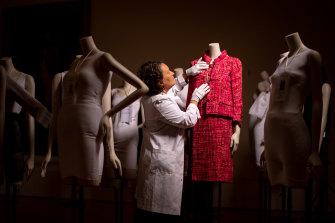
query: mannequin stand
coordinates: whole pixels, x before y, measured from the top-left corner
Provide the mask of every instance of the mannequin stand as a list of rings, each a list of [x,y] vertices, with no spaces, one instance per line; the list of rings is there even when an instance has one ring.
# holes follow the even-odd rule
[[[313,193],[312,186],[313,182],[310,178],[308,181],[308,185],[305,192],[305,213],[306,223],[311,223],[312,221],[312,215],[313,207],[312,209],[313,203]]]
[[[11,222],[15,223],[16,221],[16,213],[17,195],[17,185],[13,185],[6,183],[5,202],[5,222],[7,223]],[[13,192],[12,195],[12,199],[11,196],[11,187]]]
[[[76,213],[77,212],[76,210],[78,207],[78,221],[79,223],[83,223],[84,221],[84,214],[85,216],[84,209],[84,186],[80,186],[76,184],[73,184],[72,187],[71,198],[72,216],[72,222],[75,223],[77,218]],[[78,201],[77,198],[77,193],[78,195]]]
[[[192,183],[194,186],[194,220],[197,220],[197,222],[212,222],[213,216],[213,182],[203,181],[193,181]]]
[[[260,223],[271,222],[271,187],[269,183],[268,179],[265,174],[265,171],[261,170],[259,172],[259,205],[258,222]]]
[[[118,179],[113,178],[111,182],[105,183],[103,183],[103,187],[108,188],[113,188],[114,190],[115,209],[115,222],[118,223],[122,223],[123,221],[123,215],[124,209],[123,211],[124,195],[124,184],[126,179],[122,178],[118,178]]]
[[[328,211],[328,193],[331,192],[335,194],[335,189],[330,185],[328,181],[328,177],[329,171],[328,172],[329,164],[330,164],[328,158],[329,158],[328,149],[328,141],[326,137],[325,137],[322,142],[322,148],[321,146],[320,156],[323,164],[322,169],[322,175],[320,187],[319,192],[320,201],[318,207],[317,213],[318,217],[318,222],[327,222],[327,218],[324,218],[330,214]]]
[[[217,219],[219,219],[216,221],[221,222],[221,201],[222,187],[221,189],[222,185],[222,182],[219,182],[218,195],[218,215]]]
[[[281,187],[282,189],[282,199],[281,216],[281,222],[292,222],[291,213],[292,215],[292,189],[290,188],[288,188],[282,185]]]

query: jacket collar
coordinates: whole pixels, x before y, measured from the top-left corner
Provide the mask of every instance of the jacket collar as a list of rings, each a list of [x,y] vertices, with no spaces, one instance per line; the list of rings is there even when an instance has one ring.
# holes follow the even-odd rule
[[[226,51],[227,50],[223,50],[220,56],[215,59],[214,58],[214,63],[217,63],[223,60],[227,57],[228,57],[228,55]],[[212,60],[213,59],[209,57],[209,52],[208,50],[204,52],[203,56],[203,60],[207,62],[209,65],[210,63]]]

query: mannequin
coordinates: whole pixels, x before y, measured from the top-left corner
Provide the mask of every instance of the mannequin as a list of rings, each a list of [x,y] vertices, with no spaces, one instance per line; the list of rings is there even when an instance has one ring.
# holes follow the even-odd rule
[[[194,89],[204,83],[208,83],[211,90],[204,100],[198,104],[201,118],[193,128],[191,170],[192,174],[193,196],[190,196],[195,200],[190,204],[194,205],[195,218],[210,221],[213,205],[213,182],[232,182],[233,178],[233,161],[232,156],[237,150],[239,142],[240,130],[242,114],[242,64],[238,58],[230,57],[225,50],[221,51],[219,43],[209,43],[209,50],[205,52],[201,60],[209,64],[209,68],[203,71],[195,77],[189,77],[188,103]],[[191,66],[195,64],[199,60],[191,61]],[[219,184],[219,194],[221,194],[221,184]],[[219,198],[219,206],[221,205]]]
[[[269,109],[265,123],[265,156],[270,182],[273,185],[283,185],[287,187],[304,188],[307,186],[307,171],[306,167],[308,164],[312,172],[321,166],[321,162],[319,154],[319,148],[322,108],[322,93],[321,89],[322,83],[322,65],[320,53],[306,47],[302,42],[298,33],[293,33],[285,37],[289,50],[288,54],[280,63],[271,78],[272,86]],[[312,103],[311,136],[302,115],[303,106],[307,97],[311,93],[312,95]]]
[[[225,50],[221,52],[220,47],[218,43],[210,43],[208,51],[204,53],[203,60],[210,64],[210,68],[205,70],[195,78],[190,78],[188,100],[189,102],[190,94],[197,86],[205,81],[210,85],[211,89],[216,89],[218,92],[211,91],[206,97],[208,98],[198,105],[202,117],[193,129],[193,154],[201,154],[203,149],[202,146],[207,147],[211,147],[208,156],[213,157],[219,157],[219,159],[205,161],[211,164],[211,170],[202,170],[203,167],[195,166],[196,163],[204,161],[205,157],[193,158],[192,180],[215,181],[232,182],[232,159],[231,155],[234,154],[238,147],[239,141],[242,112],[242,67],[240,59],[228,56]],[[206,120],[210,122],[212,118],[223,126],[217,127],[217,131],[226,131],[221,133],[217,132],[217,139],[213,135],[205,136],[201,129],[205,129],[207,124],[202,125]],[[223,143],[228,143],[221,147],[219,150],[217,146]],[[208,123],[208,125],[217,126],[218,123]],[[203,142],[213,138],[209,144]],[[223,166],[229,169],[222,170]],[[194,171],[200,171],[196,175]],[[192,64],[197,62],[193,60]],[[223,117],[231,117],[229,119]],[[214,144],[219,142],[220,140],[220,144]],[[198,152],[195,152],[195,147]],[[199,143],[203,143],[201,146]],[[231,147],[231,153],[229,149]]]
[[[53,100],[54,118],[51,130],[49,144],[56,138],[58,142],[59,156],[59,161],[61,173],[64,183],[69,184],[77,184],[81,186],[97,186],[100,184],[104,162],[104,152],[106,155],[105,162],[112,164],[115,169],[118,169],[120,175],[122,175],[121,163],[115,153],[113,140],[112,121],[110,118],[117,112],[133,102],[147,92],[147,88],[139,78],[118,62],[108,53],[98,50],[91,35],[80,39],[80,44],[83,52],[83,56],[75,60],[71,65],[69,70],[61,82],[61,75],[57,75],[53,83],[53,90],[52,94]],[[112,71],[138,89],[111,109],[111,90],[110,83]],[[48,152],[42,166],[42,176],[51,157],[51,146],[49,145]],[[62,102],[55,100],[60,99],[56,90],[59,89],[60,83],[62,86]],[[73,165],[73,157],[77,157],[78,162],[77,165]]]
[[[260,74],[262,81],[258,83],[257,90],[260,94],[256,94],[256,98],[253,104],[249,110],[249,137],[251,142],[250,145],[252,152],[254,155],[254,160],[257,167],[260,167],[260,159],[261,155],[264,150],[264,142],[263,144],[264,136],[264,124],[269,104],[269,100],[270,96],[269,89],[270,85],[268,72],[262,71]]]
[[[185,86],[184,86],[183,90],[177,93],[177,95],[181,100],[181,102],[178,101],[180,100],[177,100],[177,103],[179,103],[183,104],[179,107],[184,108],[186,107],[187,96],[188,92],[188,85],[187,85]],[[180,75],[183,75],[184,71],[183,68],[175,68],[174,70],[175,74],[175,78],[176,77]]]
[[[136,179],[137,163],[137,150],[139,139],[137,123],[138,123],[138,114],[140,107],[140,101],[136,100],[135,102],[118,112],[112,117],[113,123],[114,146],[116,153],[122,164],[123,170],[122,169],[123,178],[128,179]],[[112,106],[115,106],[134,91],[136,90],[132,85],[125,81],[124,80],[122,88],[112,89]]]
[[[5,118],[6,119],[5,124],[4,152],[5,168],[6,182],[13,185],[18,185],[22,184],[24,170],[22,165],[19,163],[23,163],[23,146],[21,141],[20,134],[22,131],[18,125],[18,115],[21,110],[21,106],[15,102],[14,98],[10,97],[10,95],[6,95],[5,110],[6,111]],[[21,83],[23,88],[33,97],[35,96],[35,85],[33,77],[29,75],[24,74],[16,69],[13,65],[11,57],[5,57],[0,59],[0,65],[4,68],[2,72],[7,75],[14,80]],[[29,147],[29,151],[28,158],[25,162],[27,172],[27,176],[29,179],[34,168],[35,134],[34,118],[27,112],[26,114],[27,118],[27,131]]]
[[[34,117],[36,121],[40,123],[43,127],[47,128],[48,127],[50,123],[52,118],[52,114],[48,111],[48,109],[37,100],[33,97],[23,88],[18,84],[15,81],[10,75],[4,71],[4,75],[6,76],[6,81],[5,85],[6,89],[6,94],[10,94],[17,103],[25,109],[28,113]]]

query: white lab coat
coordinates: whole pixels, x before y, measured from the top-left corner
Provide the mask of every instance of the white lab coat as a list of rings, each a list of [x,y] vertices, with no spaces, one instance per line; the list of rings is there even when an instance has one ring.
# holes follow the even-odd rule
[[[176,77],[176,83],[167,94],[162,93],[154,96],[143,96],[142,101],[145,118],[145,123],[143,133],[143,138],[139,163],[136,193],[137,203],[137,207],[144,210],[160,213],[174,215],[180,215],[181,204],[183,183],[184,163],[184,129],[195,125],[200,116],[197,106],[191,103],[188,107],[185,112],[181,110],[176,101],[177,94],[186,84],[182,76]]]

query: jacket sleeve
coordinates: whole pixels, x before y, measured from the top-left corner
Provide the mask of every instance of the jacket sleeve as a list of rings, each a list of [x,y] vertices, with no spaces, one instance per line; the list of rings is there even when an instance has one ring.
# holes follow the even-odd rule
[[[188,106],[185,112],[181,110],[180,109],[176,103],[172,99],[168,97],[164,97],[154,102],[154,107],[157,109],[161,116],[160,119],[164,122],[177,127],[182,128],[189,128],[194,126],[200,117],[200,114],[198,109],[196,105],[192,103]]]
[[[241,128],[242,122],[242,112],[243,108],[242,95],[242,65],[241,61],[237,58],[235,58],[234,63],[232,69],[231,77],[232,83],[232,93],[233,105],[234,109],[233,122],[238,124]]]

